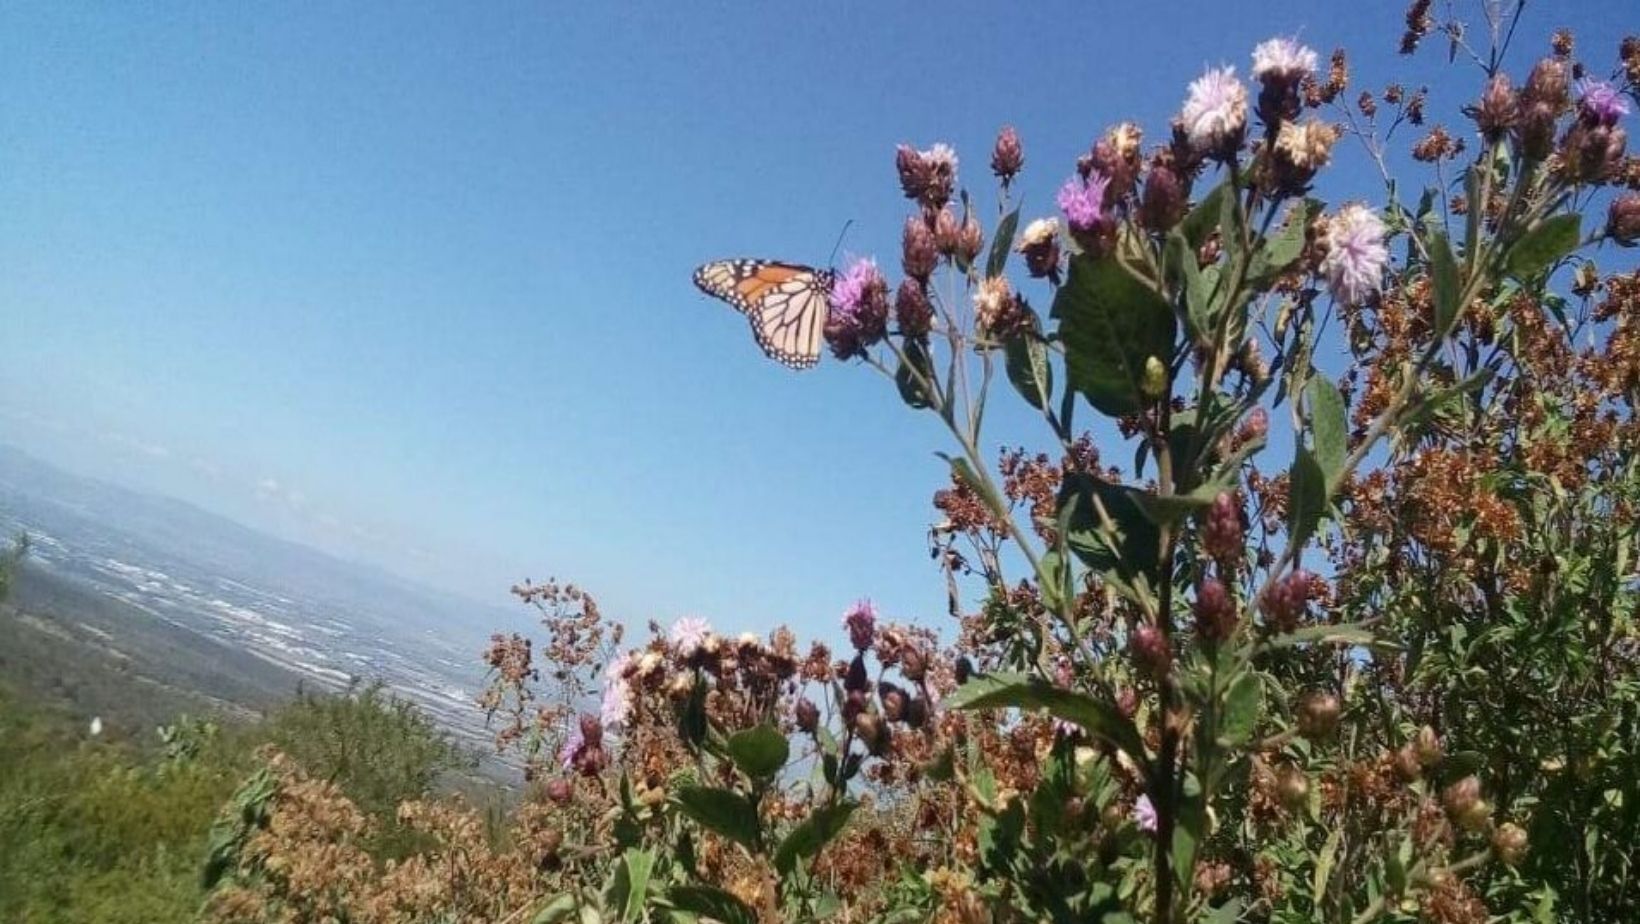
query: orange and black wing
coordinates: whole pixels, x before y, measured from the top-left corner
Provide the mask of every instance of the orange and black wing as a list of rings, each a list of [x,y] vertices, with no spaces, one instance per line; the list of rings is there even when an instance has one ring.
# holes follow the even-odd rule
[[[726,302],[748,316],[757,342],[768,356],[791,368],[804,369],[814,366],[818,360],[828,313],[832,274],[801,265],[759,260],[728,260],[704,264],[694,274],[695,284],[703,291]]]

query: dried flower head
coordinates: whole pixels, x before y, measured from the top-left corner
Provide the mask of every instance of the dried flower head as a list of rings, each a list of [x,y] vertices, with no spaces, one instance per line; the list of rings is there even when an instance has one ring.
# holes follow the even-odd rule
[[[1034,278],[1046,277],[1057,281],[1060,256],[1058,240],[1059,234],[1059,219],[1050,217],[1034,219],[1020,235],[1016,248],[1024,257],[1028,273]]]

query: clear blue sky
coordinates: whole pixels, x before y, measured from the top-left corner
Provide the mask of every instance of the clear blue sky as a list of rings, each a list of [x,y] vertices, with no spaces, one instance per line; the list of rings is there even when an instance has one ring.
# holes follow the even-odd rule
[[[940,622],[944,592],[924,544],[930,493],[944,482],[941,435],[866,370],[831,363],[794,375],[763,359],[732,311],[695,294],[688,277],[698,261],[745,254],[824,262],[844,221],[856,220],[844,248],[895,266],[903,209],[891,162],[896,141],[954,143],[967,181],[989,203],[988,148],[997,126],[1012,121],[1025,139],[1027,212],[1044,211],[1080,151],[1111,122],[1135,117],[1156,137],[1205,63],[1246,63],[1254,43],[1292,32],[1319,49],[1352,48],[1357,86],[1436,73],[1444,54],[1426,50],[1408,70],[1394,52],[1403,3],[1290,2],[1101,4],[676,4],[5,4],[0,11],[0,437],[76,470],[180,497],[288,537],[495,602],[515,578],[555,574],[581,581],[632,621],[698,612],[725,628],[831,624],[852,598],[873,595],[892,616]],[[1593,60],[1609,62],[1635,8],[1616,0],[1529,11],[1518,64],[1538,53],[1553,25],[1573,24]],[[1346,165],[1334,190],[1370,191],[1369,177]]]

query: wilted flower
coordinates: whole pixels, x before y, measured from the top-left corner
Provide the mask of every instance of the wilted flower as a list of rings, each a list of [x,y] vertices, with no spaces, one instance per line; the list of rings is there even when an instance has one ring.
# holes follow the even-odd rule
[[[873,260],[856,260],[837,280],[830,295],[830,312],[824,333],[837,359],[847,359],[864,355],[867,349],[882,340],[886,334],[889,309],[887,284]]]
[[[1526,831],[1514,823],[1504,823],[1497,828],[1492,837],[1492,847],[1495,854],[1506,865],[1515,866],[1524,858],[1528,845],[1528,836]]]
[[[1334,298],[1343,304],[1356,305],[1364,303],[1381,289],[1383,274],[1389,258],[1388,248],[1385,244],[1386,226],[1371,208],[1360,204],[1351,204],[1343,207],[1327,224],[1327,253],[1319,268]]]
[[[847,610],[843,617],[843,624],[848,632],[851,643],[856,650],[863,651],[871,647],[874,639],[877,614],[876,609],[869,599],[862,599]]]
[[[1038,218],[1029,223],[1020,236],[1016,248],[1024,257],[1028,273],[1034,278],[1046,277],[1057,283],[1060,254],[1058,242],[1059,226],[1058,218]]]
[[[1320,121],[1311,121],[1300,125],[1290,122],[1284,123],[1277,136],[1276,149],[1288,164],[1311,175],[1329,163],[1331,152],[1339,136],[1339,129],[1333,124]]]
[[[999,132],[994,148],[991,163],[992,171],[1006,186],[1020,171],[1024,162],[1024,157],[1021,143],[1017,133],[1013,126],[1006,126]]]
[[[1157,813],[1152,802],[1146,794],[1141,794],[1136,801],[1133,813],[1133,819],[1141,831],[1151,834],[1157,830],[1158,820]]]
[[[1199,152],[1222,157],[1227,156],[1239,146],[1247,118],[1247,90],[1235,76],[1234,66],[1209,70],[1190,84],[1187,99],[1179,116],[1190,144]]]
[[[983,331],[1004,336],[1018,330],[1024,320],[1024,311],[1018,297],[1012,290],[1006,277],[997,276],[984,279],[977,288],[973,297],[978,325]]]
[[[684,617],[677,620],[670,629],[668,638],[680,657],[688,659],[698,652],[712,633],[711,626],[705,620],[695,617]]]
[[[1304,696],[1300,702],[1297,711],[1297,723],[1300,734],[1311,740],[1329,737],[1337,727],[1341,712],[1341,706],[1337,697],[1333,694],[1321,691],[1314,691]]]

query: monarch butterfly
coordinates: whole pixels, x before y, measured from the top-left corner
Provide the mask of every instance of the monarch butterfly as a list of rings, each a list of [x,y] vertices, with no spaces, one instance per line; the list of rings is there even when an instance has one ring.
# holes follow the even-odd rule
[[[694,284],[705,293],[726,302],[748,317],[755,339],[766,355],[797,371],[813,367],[818,361],[829,311],[829,298],[835,277],[833,271],[774,261],[742,259],[716,261],[702,265],[694,272]]]

